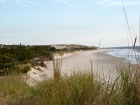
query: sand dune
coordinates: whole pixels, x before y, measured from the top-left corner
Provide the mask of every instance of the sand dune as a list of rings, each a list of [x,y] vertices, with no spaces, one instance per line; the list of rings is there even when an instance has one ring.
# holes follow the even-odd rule
[[[125,64],[127,64],[123,62],[124,60],[124,58],[120,58],[111,56],[106,54],[107,51],[110,51],[108,50],[94,50],[92,51],[78,52],[74,54],[63,55],[62,58],[63,58],[62,61],[61,75],[63,76],[65,75],[69,76],[74,71],[86,72],[90,72],[91,71],[91,67],[93,68],[92,71],[96,73],[103,78],[103,76],[105,77],[104,79],[108,80],[109,76],[110,73],[112,75],[110,75],[111,77],[109,78],[114,78],[116,76],[117,72],[117,66],[123,63]],[[42,70],[40,71],[33,68],[28,72],[28,77],[27,82],[29,85],[33,85],[34,83],[34,81],[41,81],[47,78],[52,78],[53,76],[53,65],[52,61],[48,61],[47,63],[46,61],[48,68],[46,69],[47,68],[38,67]],[[60,58],[60,56],[55,57],[58,58]]]

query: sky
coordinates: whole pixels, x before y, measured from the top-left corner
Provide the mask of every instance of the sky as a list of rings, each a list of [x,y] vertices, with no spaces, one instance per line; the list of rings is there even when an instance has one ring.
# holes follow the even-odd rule
[[[129,32],[121,0],[0,0],[0,44],[14,44],[37,45],[63,44],[79,44],[91,46],[109,47],[124,46],[132,45],[131,39],[134,40],[134,38],[139,36],[139,27],[140,5],[140,0],[123,0],[128,22],[130,29],[130,34]],[[137,45],[139,43],[137,39]]]

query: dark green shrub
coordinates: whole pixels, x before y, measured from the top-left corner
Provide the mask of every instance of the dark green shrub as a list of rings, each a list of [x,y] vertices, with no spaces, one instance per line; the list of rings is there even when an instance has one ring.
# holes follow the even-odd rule
[[[20,73],[26,73],[31,69],[29,68],[31,67],[27,66],[25,67],[24,67],[20,69],[19,70]]]

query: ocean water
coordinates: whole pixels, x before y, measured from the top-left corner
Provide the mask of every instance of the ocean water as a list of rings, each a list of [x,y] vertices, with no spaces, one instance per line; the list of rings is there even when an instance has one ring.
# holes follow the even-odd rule
[[[118,57],[122,57],[126,59],[125,60],[124,62],[130,62],[131,64],[135,64],[139,63],[140,65],[140,46],[136,46],[134,51],[132,48],[133,47],[120,47],[108,48],[113,50],[110,50],[112,51],[107,52],[107,54]]]

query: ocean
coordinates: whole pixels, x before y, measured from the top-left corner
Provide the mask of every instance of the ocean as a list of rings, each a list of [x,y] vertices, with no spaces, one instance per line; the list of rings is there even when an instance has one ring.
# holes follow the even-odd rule
[[[135,64],[139,63],[140,65],[140,46],[136,46],[134,50],[133,51],[132,47],[118,47],[104,48],[105,49],[111,49],[111,51],[107,52],[107,54],[118,57],[122,57],[126,59],[125,60],[124,62],[130,62],[131,64]]]

